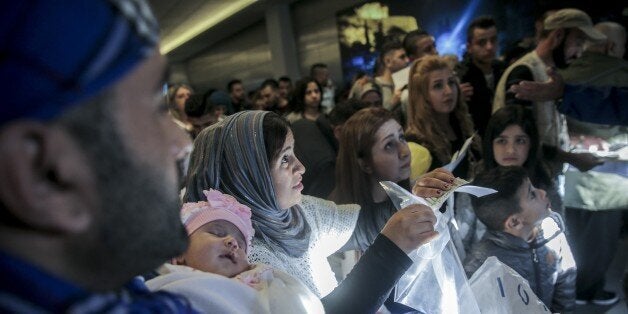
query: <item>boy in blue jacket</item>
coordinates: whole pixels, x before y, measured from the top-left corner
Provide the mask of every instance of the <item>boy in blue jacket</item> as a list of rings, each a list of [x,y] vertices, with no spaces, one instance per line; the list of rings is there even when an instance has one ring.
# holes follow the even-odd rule
[[[575,290],[576,266],[569,246],[563,232],[564,227],[560,215],[551,211],[545,190],[537,189],[531,184],[525,168],[511,166],[494,168],[478,175],[474,181],[475,185],[496,189],[497,193],[472,200],[477,217],[487,226],[487,231],[481,241],[473,246],[464,263],[465,270],[469,277],[480,267],[489,256],[494,256],[517,272],[529,282],[531,288],[552,312],[562,312],[574,310],[575,302]]]

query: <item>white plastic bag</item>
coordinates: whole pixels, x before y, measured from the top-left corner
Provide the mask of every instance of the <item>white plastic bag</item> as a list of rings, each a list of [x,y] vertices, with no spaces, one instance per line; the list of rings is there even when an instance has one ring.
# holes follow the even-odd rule
[[[417,250],[413,252],[409,255],[416,263],[416,258],[432,259],[441,252],[450,239],[449,231],[447,233],[447,217],[435,209],[434,213],[437,219],[434,229],[440,234],[437,238],[422,246]],[[430,206],[429,202],[421,198],[415,196],[395,183],[388,181],[380,182],[380,183],[396,207],[398,209],[406,207],[412,204],[422,204],[428,206]]]
[[[534,293],[526,280],[510,267],[502,263],[495,257],[492,256],[487,258],[480,268],[476,271],[470,279],[469,283],[482,313],[508,314],[531,313],[551,313],[539,298]]]
[[[412,204],[422,204],[431,207],[437,219],[434,229],[440,233],[438,237],[409,254],[414,263],[401,278],[396,286],[395,293],[395,301],[425,313],[481,313],[468,283],[464,269],[453,245],[447,224],[452,215],[440,213],[438,209],[449,195],[444,195],[442,199],[427,200],[413,195],[393,182],[386,182],[380,182],[396,207],[399,209]]]

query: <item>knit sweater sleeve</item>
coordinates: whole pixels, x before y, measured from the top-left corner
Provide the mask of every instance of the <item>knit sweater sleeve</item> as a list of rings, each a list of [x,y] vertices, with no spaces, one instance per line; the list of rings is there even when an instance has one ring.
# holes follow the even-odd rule
[[[354,267],[345,280],[341,282],[339,286],[321,300],[327,313],[374,313],[381,307],[400,278],[412,264],[412,260],[388,238],[380,234]]]
[[[278,267],[278,265],[283,265],[283,261],[281,261],[278,257],[270,248],[267,244],[256,238],[253,238],[251,249],[248,256],[249,261],[259,264],[273,265],[274,267]]]
[[[324,250],[323,255],[328,256],[339,250],[349,239],[352,234],[357,222],[360,207],[356,204],[338,205],[333,202],[322,199],[304,195],[301,204],[305,214],[307,216],[314,234],[311,239],[316,242],[316,246],[320,247]]]

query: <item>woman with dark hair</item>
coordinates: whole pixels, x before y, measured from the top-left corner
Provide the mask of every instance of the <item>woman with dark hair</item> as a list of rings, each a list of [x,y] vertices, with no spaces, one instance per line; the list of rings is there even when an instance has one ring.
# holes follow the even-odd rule
[[[546,191],[552,210],[564,216],[564,207],[556,185],[551,177],[549,168],[540,157],[540,142],[532,110],[518,106],[505,106],[494,113],[489,120],[483,139],[483,164],[478,171],[486,171],[501,166],[520,166],[527,170],[530,180],[535,187]],[[456,218],[460,226],[462,240],[466,251],[476,242],[480,240],[484,233],[486,228],[475,216],[469,197],[463,194],[456,198],[457,209]]]
[[[322,98],[322,88],[318,82],[311,77],[305,77],[298,81],[295,88],[290,111],[284,117],[291,123],[301,119],[307,119],[315,122],[323,113],[323,108],[321,104]]]
[[[489,120],[483,142],[484,169],[488,170],[500,166],[521,166],[526,169],[533,185],[547,192],[553,210],[563,215],[564,209],[557,187],[550,175],[549,169],[541,157],[539,137],[532,110],[518,106],[507,106],[495,112]]]
[[[336,185],[329,199],[339,204],[357,204],[361,206],[360,216],[353,235],[342,250],[356,249],[363,252],[374,240],[386,222],[397,210],[394,206],[379,183],[381,181],[392,181],[410,191],[410,176],[412,159],[425,159],[425,156],[412,156],[401,126],[395,119],[391,112],[381,107],[363,109],[354,114],[344,125],[339,140],[339,151],[336,167]],[[449,173],[439,169],[439,170],[454,179]],[[424,149],[423,153],[429,156],[429,152]]]
[[[255,236],[252,242],[250,257],[251,261],[271,265],[299,279],[315,294],[321,298],[327,313],[374,313],[384,302],[397,281],[413,262],[406,254],[437,236],[434,230],[435,217],[429,207],[414,205],[401,209],[390,218],[376,239],[346,279],[338,286],[326,258],[339,249],[350,237],[359,215],[359,207],[355,205],[337,205],[332,202],[308,196],[301,195],[302,186],[301,179],[305,169],[294,154],[294,138],[288,122],[274,113],[259,111],[245,111],[233,115],[201,132],[195,141],[190,163],[187,186],[184,202],[193,202],[202,200],[204,190],[212,188],[233,196],[241,203],[251,208]],[[445,184],[436,177],[425,181],[417,193],[432,197]]]

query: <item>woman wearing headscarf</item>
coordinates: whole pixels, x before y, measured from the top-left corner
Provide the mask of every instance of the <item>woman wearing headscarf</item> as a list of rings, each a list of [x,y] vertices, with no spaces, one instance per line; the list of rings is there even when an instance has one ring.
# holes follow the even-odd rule
[[[302,189],[301,177],[305,170],[294,154],[294,138],[287,121],[273,113],[258,111],[249,111],[235,114],[201,132],[195,142],[190,164],[185,202],[193,202],[201,199],[203,190],[213,188],[233,196],[241,203],[251,208],[255,237],[252,242],[250,257],[252,262],[270,264],[298,278],[320,298],[328,313],[350,312],[373,313],[379,309],[400,277],[412,263],[407,254],[436,236],[433,226],[435,217],[429,208],[415,205],[404,208],[391,217],[371,246],[344,281],[338,287],[326,258],[340,248],[351,236],[359,214],[359,207],[355,205],[339,206],[332,202],[300,194]],[[446,183],[435,177],[425,181],[424,194],[433,196]]]

